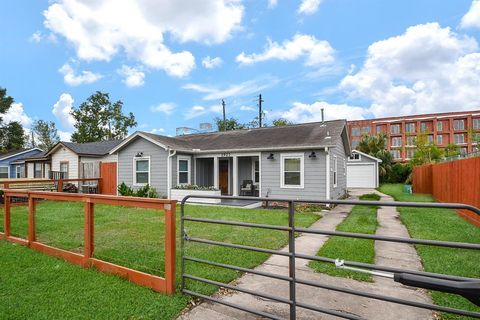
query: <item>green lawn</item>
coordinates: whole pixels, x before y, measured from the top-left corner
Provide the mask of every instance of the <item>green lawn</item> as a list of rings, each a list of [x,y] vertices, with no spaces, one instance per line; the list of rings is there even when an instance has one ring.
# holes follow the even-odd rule
[[[319,256],[337,259],[338,258],[346,260],[368,263],[374,263],[375,252],[374,249],[374,240],[360,239],[333,236],[329,239],[321,248],[317,254]],[[377,207],[356,205],[352,209],[347,218],[337,226],[336,231],[352,232],[370,234],[375,234],[377,226]],[[333,264],[316,261],[312,261],[308,265],[316,271],[331,275],[350,278],[362,281],[372,281],[372,277],[368,274],[337,268]],[[380,200],[379,196],[374,194],[361,195],[360,199],[365,200]]]
[[[480,228],[469,223],[457,215],[455,211],[446,209],[398,208],[402,221],[413,238],[476,243],[480,243]],[[417,245],[416,249],[422,260],[423,266],[425,271],[469,277],[480,278],[480,252],[472,250],[447,248],[421,245]],[[396,201],[419,202],[431,202],[435,200],[429,195],[402,193],[402,184],[384,184],[378,190],[392,196]],[[433,291],[432,298],[436,304],[451,307],[470,310],[480,312],[480,308],[475,306],[465,299],[456,295],[442,293]],[[465,319],[461,317],[442,314],[442,319]]]
[[[180,294],[168,297],[145,288],[137,286],[116,277],[102,274],[93,270],[87,270],[0,240],[0,311],[0,319],[26,319],[33,314],[39,319],[89,318],[102,319],[171,319],[185,307],[190,299]],[[146,209],[136,209],[97,205],[95,212],[95,257],[159,275],[164,273],[163,212]],[[83,205],[78,203],[42,202],[37,205],[37,227],[38,237],[42,242],[69,250],[78,251],[83,249]],[[233,243],[277,249],[287,244],[286,232],[187,222],[187,231],[190,236]],[[288,225],[286,210],[243,209],[201,206],[187,206],[186,211],[189,216],[278,225]],[[191,243],[187,245],[186,254],[199,258],[252,268],[269,258],[267,254]],[[241,275],[237,272],[188,262],[186,266],[188,273],[222,282],[229,282]],[[25,237],[27,232],[27,207],[13,207],[12,212],[12,234]],[[311,213],[302,213],[296,215],[296,226],[306,227],[318,219],[318,215]],[[195,282],[187,282],[188,288],[206,294],[211,294],[217,291],[216,287]],[[176,260],[179,272],[179,249]],[[3,221],[3,210],[0,210],[0,221]],[[180,234],[177,226],[177,244]]]

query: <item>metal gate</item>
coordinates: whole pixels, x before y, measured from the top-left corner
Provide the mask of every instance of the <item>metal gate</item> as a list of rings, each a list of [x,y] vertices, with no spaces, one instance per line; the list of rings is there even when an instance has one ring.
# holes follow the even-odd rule
[[[401,202],[366,201],[354,200],[307,200],[297,201],[286,199],[264,198],[254,198],[259,201],[288,203],[288,226],[280,226],[191,217],[186,214],[185,202],[190,198],[224,199],[239,200],[252,200],[252,197],[210,196],[189,196],[182,199],[181,206],[181,289],[183,293],[224,305],[270,319],[283,319],[276,315],[253,309],[246,305],[241,305],[221,300],[189,290],[185,285],[185,279],[201,282],[287,304],[289,305],[289,319],[296,319],[297,308],[302,308],[347,319],[364,319],[353,314],[304,303],[296,299],[296,285],[300,284],[403,305],[476,318],[480,318],[480,313],[414,301],[327,284],[296,277],[295,270],[295,260],[298,258],[335,264],[340,267],[390,278],[394,281],[409,286],[450,293],[462,296],[480,307],[480,278],[469,278],[443,274],[412,270],[408,270],[351,261],[342,261],[324,257],[301,254],[295,252],[295,233],[306,233],[322,235],[367,239],[381,241],[475,250],[480,251],[480,244],[406,238],[324,230],[317,230],[295,227],[295,203],[310,203],[328,205],[356,205],[400,207],[461,209],[468,210],[480,216],[480,209],[464,204]],[[185,233],[185,222],[236,226],[250,228],[257,228],[284,231],[288,234],[288,251],[282,251],[202,239]],[[289,275],[285,276],[277,274],[209,261],[185,255],[185,244],[189,242],[217,246],[253,251],[289,257]],[[227,284],[185,273],[185,261],[209,265],[286,281],[289,283],[289,297],[285,298]]]

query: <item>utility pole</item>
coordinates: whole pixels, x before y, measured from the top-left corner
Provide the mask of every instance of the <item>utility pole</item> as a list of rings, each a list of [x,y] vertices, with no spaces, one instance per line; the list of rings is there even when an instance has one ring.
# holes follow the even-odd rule
[[[226,131],[226,119],[225,106],[225,102],[222,98],[223,117],[223,131]]]
[[[259,121],[259,128],[263,127],[262,126],[262,102],[264,102],[263,98],[262,100],[262,96],[263,95],[259,94],[258,104],[259,110],[258,123]]]

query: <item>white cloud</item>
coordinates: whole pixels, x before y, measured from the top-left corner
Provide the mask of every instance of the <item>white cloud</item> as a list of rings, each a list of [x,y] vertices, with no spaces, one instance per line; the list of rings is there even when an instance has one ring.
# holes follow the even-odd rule
[[[223,60],[219,57],[212,58],[209,56],[207,56],[202,59],[202,63],[205,68],[209,69],[213,69],[220,66],[223,62]]]
[[[73,86],[77,86],[83,84],[90,84],[95,82],[101,79],[102,75],[98,73],[94,73],[90,71],[81,71],[81,73],[77,75],[72,67],[69,63],[65,63],[58,71],[64,75],[64,81],[69,85]]]
[[[442,28],[436,23],[429,23],[408,28],[404,34],[381,41],[376,42],[369,46],[366,60],[358,72],[346,76],[340,84],[340,88],[346,90],[350,97],[366,99],[371,102],[370,111],[375,117],[398,115],[413,114],[477,108],[480,104],[480,96],[477,91],[480,86],[480,55],[477,42],[472,38],[458,35],[447,28]]]
[[[71,113],[72,109],[73,111],[73,106],[74,100],[71,95],[67,93],[63,93],[59,98],[59,100],[53,105],[52,112],[56,118],[60,121],[61,125],[65,128],[69,128],[69,129],[74,127],[75,121]]]
[[[301,14],[311,15],[317,11],[322,1],[323,0],[302,0],[301,4],[300,5],[297,10],[298,13]]]
[[[123,78],[122,82],[128,87],[136,87],[143,86],[144,84],[145,73],[143,72],[141,68],[130,67],[125,65],[121,65],[123,66],[119,69],[117,71],[118,74],[123,77]]]
[[[188,120],[195,118],[208,113],[219,113],[222,111],[222,107],[219,105],[213,105],[209,107],[202,106],[198,105],[195,105],[189,109],[185,115],[185,119]]]
[[[240,105],[240,110],[243,111],[257,111],[257,109],[250,106],[248,106],[242,105],[241,107]]]
[[[268,0],[268,8],[273,8],[277,6],[278,2],[278,0]]]
[[[15,122],[15,121],[20,123],[23,127],[30,127],[33,121],[25,112],[24,108],[22,103],[13,103],[11,106],[3,116],[2,114],[2,118],[5,123]]]
[[[165,129],[163,128],[155,128],[151,130],[150,129],[150,133],[157,134],[164,133],[165,131]]]
[[[460,25],[463,28],[480,28],[480,0],[474,0],[472,3],[470,8],[468,12],[462,17]]]
[[[217,100],[230,97],[238,97],[253,94],[274,86],[280,81],[276,78],[270,77],[265,77],[259,79],[246,81],[241,83],[237,84],[230,85],[224,88],[220,88],[213,86],[209,85],[193,84],[187,84],[182,87],[185,89],[192,90],[201,93],[205,94],[202,100]]]
[[[43,39],[43,35],[41,31],[37,30],[30,36],[29,40],[30,42],[39,43]]]
[[[153,112],[161,112],[167,114],[165,115],[170,115],[176,107],[176,104],[174,103],[169,102],[165,103],[166,102],[162,103],[161,103],[155,106],[153,106],[149,109]]]
[[[236,57],[236,61],[240,63],[240,64],[249,65],[256,63],[275,59],[283,61],[290,61],[298,59],[301,57],[306,57],[305,64],[307,66],[319,66],[331,63],[334,61],[334,50],[331,46],[328,41],[315,39],[315,36],[299,34],[297,34],[290,40],[286,40],[281,44],[274,42],[269,39],[262,53],[247,54],[243,52]]]
[[[58,130],[57,132],[61,141],[64,141],[69,142],[71,139],[72,132],[70,132]]]
[[[318,101],[311,104],[307,104],[299,102],[294,102],[292,107],[288,110],[274,113],[270,117],[278,117],[286,119],[295,123],[313,122],[322,121],[321,114],[322,107],[324,110],[324,114],[325,120],[343,119],[352,120],[363,119],[368,115],[368,110],[361,107],[344,104],[333,104],[323,101]]]
[[[167,74],[178,77],[186,76],[195,66],[194,56],[188,51],[172,52],[165,43],[164,38],[168,36],[175,41],[183,42],[192,41],[210,44],[215,43],[222,43],[231,37],[232,32],[240,28],[244,10],[242,0],[208,0],[202,1],[180,0],[127,0],[123,1],[109,0],[90,1],[74,0],[60,0],[50,5],[44,12],[44,25],[53,32],[63,37],[75,47],[78,58],[85,60],[96,60],[109,61],[120,52],[124,52],[128,57],[142,63],[150,68],[164,70]]]

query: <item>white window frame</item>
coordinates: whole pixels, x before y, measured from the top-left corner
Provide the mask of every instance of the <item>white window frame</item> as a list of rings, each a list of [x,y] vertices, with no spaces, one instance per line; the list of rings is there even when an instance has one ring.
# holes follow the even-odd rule
[[[34,162],[33,165],[33,177],[39,179],[37,178],[42,178],[43,176],[43,166],[41,162]],[[37,169],[37,165],[40,165],[40,175],[39,177],[35,177],[36,171],[37,173],[36,167]]]
[[[252,163],[252,179],[253,183],[257,185],[258,184],[260,183],[260,156],[258,160],[252,158],[251,165]],[[256,181],[255,178],[256,171],[255,168],[255,162],[258,162],[259,166],[258,169],[259,177],[259,181]]]
[[[349,156],[349,161],[353,162],[357,161],[355,162],[361,161],[361,155],[359,153],[355,152],[353,154],[353,151],[350,157]],[[352,158],[352,156],[355,156],[359,158]]]
[[[414,146],[416,145],[415,141],[416,137],[414,136],[407,136],[406,139],[406,146]],[[413,141],[408,141],[411,140]]]
[[[177,185],[187,185],[191,184],[191,157],[187,156],[177,156]],[[188,176],[187,183],[180,183],[180,164],[179,166],[180,161],[187,161],[187,169]],[[186,171],[181,171],[184,172]]]
[[[19,176],[19,173],[21,173],[21,165],[16,165],[15,168],[15,175],[17,179],[21,178],[23,177]]]
[[[394,147],[402,147],[402,137],[392,137],[391,140],[391,146]],[[396,145],[398,144],[394,144],[394,141],[400,141],[400,144]]]
[[[405,126],[405,132],[408,133],[415,133],[416,131],[416,123],[406,123]],[[414,128],[413,129],[413,130],[410,129]]]
[[[459,134],[454,134],[454,143],[458,145],[460,144],[464,144],[466,143],[465,140],[465,135],[461,133]],[[462,142],[457,142],[457,136],[461,136],[463,137]]]
[[[144,156],[142,157],[133,157],[133,186],[140,186],[138,187],[144,186],[148,184],[150,185],[151,179],[151,161],[150,156]],[[136,166],[136,162],[140,160],[148,160],[148,179],[147,183],[137,183],[137,179],[136,172],[137,174]],[[139,172],[143,172],[145,171],[141,171]]]
[[[443,132],[443,121],[438,121],[437,124],[437,128],[436,126],[437,132]]]
[[[334,155],[333,158],[333,188],[336,188],[338,184],[338,165],[337,156]]]
[[[394,160],[398,160],[401,159],[401,150],[397,149],[391,149],[390,151]],[[395,157],[393,153],[396,152],[394,153],[398,152],[399,156],[397,157]]]
[[[280,186],[281,188],[290,189],[290,188],[295,189],[303,189],[304,187],[304,154],[302,153],[300,154],[280,154],[280,161],[281,159],[280,168]],[[288,159],[300,159],[300,185],[286,185],[285,182],[285,173],[284,169],[285,165],[285,160]]]
[[[9,179],[10,177],[10,166],[0,166],[0,168],[7,168],[7,177],[5,178],[1,178],[4,179]]]
[[[390,134],[400,134],[401,132],[401,125],[399,124],[392,124],[390,127]],[[398,130],[393,130],[393,128],[398,128]]]
[[[456,119],[453,121],[454,131],[458,131],[465,130],[465,120],[463,119]],[[459,124],[457,123],[462,123],[461,128],[460,128],[455,124]]]
[[[416,149],[412,148],[407,148],[406,151],[406,159],[411,159],[413,158],[416,151]],[[410,157],[409,153],[412,152],[411,156]]]
[[[480,118],[473,118],[472,121],[472,128],[477,130],[480,129]]]
[[[436,144],[439,145],[443,145],[443,135],[437,135],[437,137]]]

